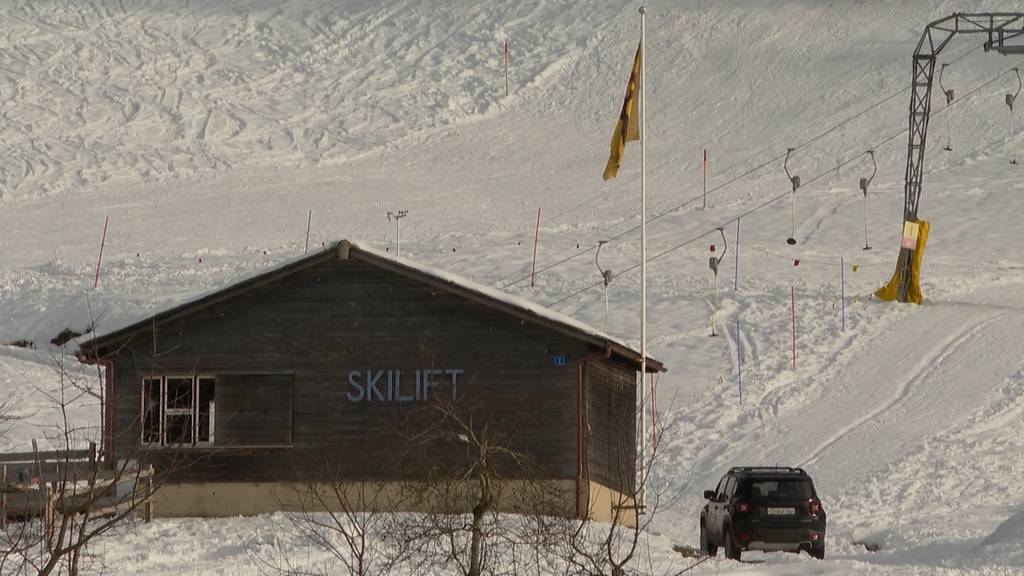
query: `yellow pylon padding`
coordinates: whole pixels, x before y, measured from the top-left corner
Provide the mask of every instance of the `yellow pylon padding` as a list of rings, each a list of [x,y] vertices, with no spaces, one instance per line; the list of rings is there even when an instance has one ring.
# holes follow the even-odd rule
[[[930,228],[930,223],[922,220],[907,221],[905,225],[904,242],[916,232],[916,244],[911,256],[911,278],[907,296],[908,301],[919,305],[922,301],[922,293],[920,285],[920,271],[926,244]],[[900,286],[900,275],[898,267],[889,282],[875,293],[876,297],[884,301],[893,301],[898,298]]]

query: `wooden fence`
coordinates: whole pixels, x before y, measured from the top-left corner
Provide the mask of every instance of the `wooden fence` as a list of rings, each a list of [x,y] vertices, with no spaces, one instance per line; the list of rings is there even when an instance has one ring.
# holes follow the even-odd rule
[[[137,507],[147,523],[152,517],[152,506],[153,466],[143,466],[137,461],[123,462],[112,468],[98,461],[95,443],[91,443],[88,449],[39,452],[33,439],[33,452],[0,453],[0,525],[5,526],[9,520],[42,517],[46,519],[47,529],[51,529],[57,514],[88,513],[92,516],[113,515]]]

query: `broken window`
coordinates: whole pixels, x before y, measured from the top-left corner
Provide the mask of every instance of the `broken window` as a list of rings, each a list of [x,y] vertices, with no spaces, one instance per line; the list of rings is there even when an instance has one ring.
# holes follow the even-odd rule
[[[193,444],[194,390],[194,380],[190,377],[166,377],[165,381],[164,430],[164,445],[189,445]]]
[[[293,415],[292,406],[294,374],[290,373],[272,373],[268,374],[228,374],[215,376],[168,376],[142,378],[141,434],[143,443],[152,446],[178,447],[189,446],[249,447],[288,446],[292,444]]]
[[[145,377],[142,382],[142,440],[145,444],[168,446],[185,446],[213,443],[213,436],[215,379],[210,377]]]

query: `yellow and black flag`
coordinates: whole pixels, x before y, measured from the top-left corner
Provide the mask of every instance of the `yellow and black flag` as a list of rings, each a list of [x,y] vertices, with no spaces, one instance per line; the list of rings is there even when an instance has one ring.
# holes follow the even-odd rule
[[[626,142],[639,140],[640,136],[637,101],[641,70],[641,45],[638,45],[623,104],[610,145],[610,155],[603,176],[605,181],[615,178],[620,166]]]

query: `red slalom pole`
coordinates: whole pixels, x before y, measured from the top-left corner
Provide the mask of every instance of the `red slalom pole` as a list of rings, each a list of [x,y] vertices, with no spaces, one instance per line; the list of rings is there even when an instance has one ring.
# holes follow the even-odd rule
[[[98,258],[96,268],[94,284],[94,289],[98,288],[98,283],[99,279],[101,263],[105,244],[105,240],[109,219],[109,215],[104,218],[105,220],[101,240],[101,244]]]
[[[535,281],[536,261],[539,239],[539,229],[541,213],[541,207],[538,207],[537,214],[534,249],[531,270],[531,288],[535,286]]]
[[[792,368],[796,368],[797,355],[796,342],[796,319],[795,296],[795,289],[791,284],[791,297],[792,319]]]
[[[505,86],[506,96],[509,96],[509,60],[508,41],[507,38],[504,42],[504,53],[505,75]]]
[[[703,165],[703,209],[706,209],[706,191],[707,171],[708,157],[706,148],[704,148]]]

